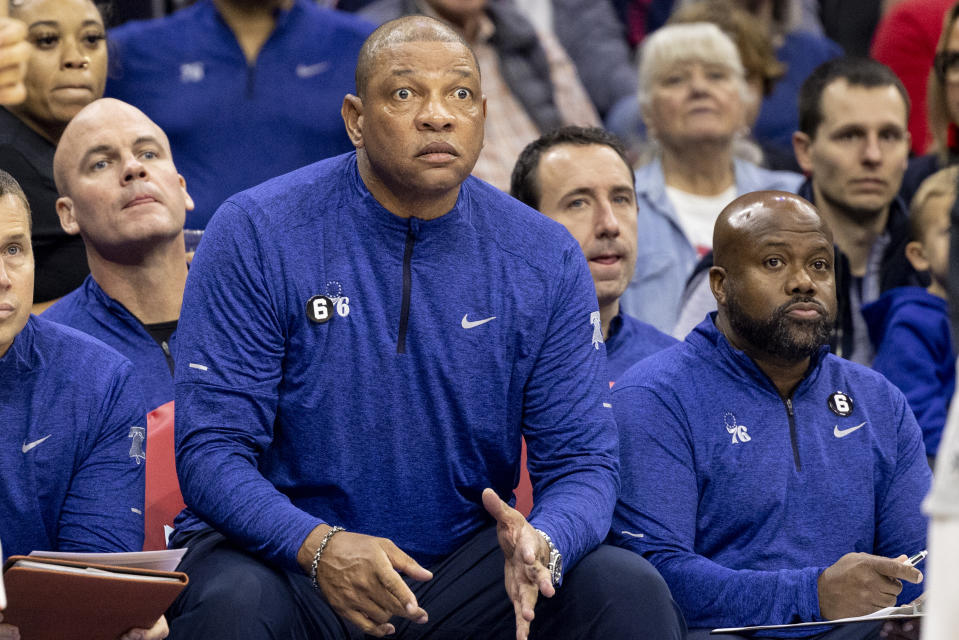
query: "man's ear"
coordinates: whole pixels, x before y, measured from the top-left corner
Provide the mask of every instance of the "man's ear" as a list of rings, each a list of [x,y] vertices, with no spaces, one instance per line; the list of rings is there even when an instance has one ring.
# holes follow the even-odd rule
[[[355,148],[359,149],[364,146],[362,133],[363,117],[363,104],[360,98],[352,94],[347,94],[344,98],[341,110],[341,114],[344,122],[347,134]]]
[[[726,277],[727,276],[725,268],[717,266],[712,266],[709,271],[709,282],[711,291],[719,306],[724,306],[727,298],[727,294],[725,289]]]
[[[910,241],[905,248],[905,254],[907,259],[915,270],[921,272],[928,271],[930,267],[930,263],[925,254],[923,246],[919,241]]]
[[[808,176],[813,174],[813,167],[811,155],[812,140],[806,133],[799,131],[793,132],[792,140],[794,152],[797,162],[803,171]]]
[[[178,174],[178,180],[182,189],[184,194],[185,204],[185,211],[191,211],[195,208],[195,204],[192,198],[189,194],[186,188],[186,182],[184,177],[180,174]]]
[[[68,197],[59,197],[56,202],[56,211],[60,220],[61,226],[66,233],[70,235],[77,235],[80,230],[76,220],[72,199]]]

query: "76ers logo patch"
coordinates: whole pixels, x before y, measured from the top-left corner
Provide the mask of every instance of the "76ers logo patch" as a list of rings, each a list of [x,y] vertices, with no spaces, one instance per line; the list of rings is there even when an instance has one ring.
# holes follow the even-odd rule
[[[730,412],[724,412],[724,421],[727,432],[732,435],[732,444],[735,444],[749,442],[751,439],[746,426],[737,423],[735,415]]]
[[[326,285],[326,294],[313,296],[306,303],[306,315],[311,322],[318,324],[324,324],[328,322],[336,315],[346,318],[350,313],[350,298],[342,295],[342,285],[337,281],[328,281]]]

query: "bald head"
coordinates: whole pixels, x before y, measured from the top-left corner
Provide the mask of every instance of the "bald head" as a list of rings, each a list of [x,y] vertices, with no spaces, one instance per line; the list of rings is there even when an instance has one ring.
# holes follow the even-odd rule
[[[78,112],[66,127],[57,146],[54,158],[54,176],[57,189],[60,195],[70,195],[69,180],[71,173],[79,169],[85,158],[102,150],[102,146],[98,141],[104,131],[108,130],[118,122],[134,122],[140,124],[144,133],[155,138],[156,142],[170,155],[170,147],[168,139],[164,131],[137,108],[127,103],[111,98],[102,98],[91,103]]]
[[[745,194],[735,199],[722,210],[714,226],[713,242],[714,264],[728,269],[734,261],[743,256],[743,247],[754,246],[758,239],[771,233],[785,231],[821,233],[832,244],[832,232],[813,205],[802,197],[788,192],[776,191],[758,191]]]
[[[182,234],[186,211],[193,208],[193,203],[186,191],[185,179],[177,173],[166,134],[136,107],[114,99],[100,99],[83,108],[68,124],[57,147],[54,159],[55,179],[60,196],[57,200],[56,209],[63,229],[69,234],[80,234],[84,240],[92,271],[96,263],[100,274],[118,264],[137,264],[146,254],[159,255],[178,248],[181,260],[184,249]]]
[[[356,66],[355,79],[357,94],[362,100],[365,96],[367,84],[370,78],[375,72],[376,66],[383,55],[397,44],[421,42],[439,42],[460,44],[468,50],[478,73],[479,66],[474,53],[465,40],[453,29],[444,23],[429,17],[420,15],[415,15],[398,18],[385,23],[375,30],[364,43],[359,53]]]
[[[733,345],[749,354],[769,375],[774,376],[764,365],[774,361],[780,364],[797,365],[800,373],[811,355],[828,341],[836,312],[833,238],[830,229],[813,205],[797,195],[776,191],[760,191],[744,195],[731,202],[721,213],[714,227],[714,265],[710,270],[710,285],[718,306],[716,325]],[[773,377],[781,391],[796,382],[779,380]]]

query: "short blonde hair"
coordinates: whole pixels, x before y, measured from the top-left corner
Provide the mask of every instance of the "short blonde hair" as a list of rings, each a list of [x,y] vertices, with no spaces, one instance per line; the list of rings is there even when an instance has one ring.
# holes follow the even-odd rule
[[[719,27],[712,23],[696,22],[697,23],[671,24],[660,28],[643,41],[639,66],[639,102],[642,109],[649,106],[653,87],[656,80],[664,71],[679,63],[697,62],[725,67],[733,72],[740,89],[740,95],[745,105],[752,100],[745,80],[745,72],[736,45]]]
[[[954,201],[957,194],[957,181],[959,181],[959,166],[953,166],[938,171],[924,179],[915,194],[910,205],[910,213],[909,228],[911,240],[922,241],[924,233],[929,223],[929,217],[927,204],[929,200],[935,197],[947,197]]]

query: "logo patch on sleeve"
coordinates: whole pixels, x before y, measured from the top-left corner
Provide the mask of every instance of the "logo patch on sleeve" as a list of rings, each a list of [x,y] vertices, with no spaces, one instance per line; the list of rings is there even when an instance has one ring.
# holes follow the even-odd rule
[[[129,457],[136,459],[137,466],[144,461],[146,456],[144,448],[144,444],[147,430],[143,427],[139,427],[133,426],[130,430],[127,438],[132,438],[131,446],[129,452]]]
[[[590,312],[589,321],[593,327],[592,340],[592,346],[598,350],[600,344],[604,343],[601,324],[600,313],[599,311]]]

